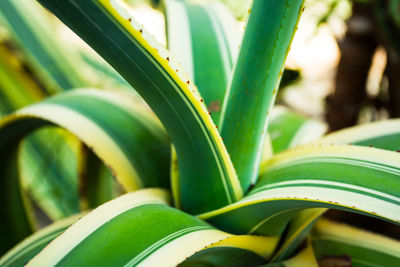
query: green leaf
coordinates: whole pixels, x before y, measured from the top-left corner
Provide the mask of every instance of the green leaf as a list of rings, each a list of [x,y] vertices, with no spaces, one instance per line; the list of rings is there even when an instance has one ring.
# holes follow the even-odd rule
[[[84,215],[84,213],[80,213],[82,214],[75,215],[56,222],[42,229],[31,236],[30,236],[20,243],[13,248],[0,258],[0,265],[5,267],[12,266],[22,266],[24,265],[35,256],[46,246],[53,240]]]
[[[184,1],[168,0],[166,4],[168,43],[168,47],[171,52],[182,64],[184,70],[186,70],[190,78],[194,80],[215,124],[218,124],[221,111],[222,105],[235,60],[238,52],[239,38],[238,24],[226,7],[221,4],[216,3],[201,5],[190,4]]]
[[[193,84],[182,72],[175,61],[163,47],[159,46],[155,40],[133,19],[127,10],[114,0],[67,1],[39,0],[42,4],[50,10],[72,29],[90,45],[131,84],[148,103],[160,119],[172,140],[177,152],[179,162],[180,196],[183,209],[191,213],[207,211],[231,203],[241,198],[242,192],[233,167],[218,132],[213,123]]]
[[[39,133],[29,136],[20,148],[19,167],[24,190],[28,191],[33,199],[48,216],[53,219],[58,219],[76,213],[78,206],[76,181],[77,171],[75,160],[76,154],[67,138],[72,139],[58,130],[47,129]],[[21,61],[16,55],[14,51],[4,43],[0,42],[0,101],[3,105],[3,110],[4,114],[8,114],[17,109],[36,102],[44,98],[45,94],[41,86],[32,74],[26,70],[25,62]]]
[[[250,251],[267,260],[272,256],[278,244],[279,239],[274,237],[270,237],[253,235],[235,235],[222,240],[218,242],[214,243],[205,249],[214,248],[225,248],[229,247],[234,248]]]
[[[317,221],[324,213],[328,209],[320,208],[316,208],[314,209],[307,209],[299,212],[291,219],[287,229],[280,243],[279,249],[275,252],[273,257],[270,261],[275,262],[280,261],[288,259],[308,236],[314,225]]]
[[[144,186],[148,187],[153,186],[169,187],[168,173],[169,165],[169,140],[159,123],[146,110],[135,103],[128,93],[115,93],[91,89],[93,90],[77,90],[47,99],[37,104],[18,111],[12,118],[17,117],[18,121],[28,116],[34,116],[61,126],[67,129],[74,134],[93,150],[98,157],[109,165],[115,176],[127,190],[134,190]]]
[[[200,215],[200,218],[206,219],[214,225],[226,231],[234,233],[245,233],[249,232],[274,236],[281,234],[290,218],[300,210],[310,208],[331,208],[358,213],[382,219],[400,225],[400,182],[398,178],[400,174],[400,159],[397,153],[368,147],[348,146],[323,146],[321,147],[308,147],[291,150],[276,155],[264,164],[259,181],[249,195],[236,203],[215,211]]]
[[[220,122],[220,131],[237,172],[243,191],[247,191],[251,183],[254,183],[257,177],[261,153],[260,148],[264,141],[269,113],[274,102],[285,60],[302,10],[303,0],[254,0],[240,52],[231,83],[224,104]]]
[[[259,266],[260,267],[295,267],[300,266],[315,267],[319,266],[317,261],[315,257],[313,248],[310,243],[310,241],[308,241],[305,248],[296,255],[293,257],[287,260],[281,262],[268,264]]]
[[[265,263],[267,261],[255,253],[251,251],[237,248],[229,247],[217,247],[215,248],[211,248],[201,251],[185,260],[185,261],[177,266],[182,267],[197,267],[201,266],[216,267],[221,267],[225,266],[227,267],[258,266]]]
[[[312,232],[312,237],[311,237],[316,256],[320,262],[324,261],[329,261],[330,258],[339,257],[345,255],[349,258],[350,263],[354,266],[398,266],[400,263],[400,242],[396,240],[350,226],[323,219],[323,220],[318,221]]]
[[[111,88],[115,89],[118,88],[130,90],[131,87],[127,81],[122,78],[120,74],[113,69],[109,64],[91,49],[85,46],[86,49],[82,49],[79,53],[82,59],[92,71],[91,74],[92,74],[91,79],[96,81],[96,87],[106,88]],[[92,78],[94,76],[97,78]]]
[[[268,133],[269,131],[274,154],[278,153],[286,149],[291,148],[314,141],[323,136],[327,130],[326,124],[313,119],[309,119],[289,110],[282,106],[275,106],[272,111],[271,118],[268,127]]]
[[[166,205],[169,199],[167,192],[159,189],[146,189],[124,195],[99,207],[79,221],[42,251],[30,264],[35,265],[53,265],[82,266],[87,265],[120,266],[124,265],[133,266],[138,264],[150,266],[175,266],[190,256],[203,249],[235,248],[248,251],[263,262],[270,257],[277,243],[277,239],[260,236],[234,236],[215,229],[211,226],[197,218],[170,207]],[[84,259],[81,255],[87,255]]]
[[[168,43],[168,47],[172,53],[183,66],[189,77],[194,80],[205,103],[214,123],[218,124],[222,103],[237,51],[238,39],[237,25],[235,20],[226,8],[220,4],[194,5],[188,3],[184,1],[168,0],[165,4]],[[176,207],[181,207],[179,196],[179,175],[176,154],[173,154],[172,161],[176,170],[171,173],[171,177],[174,200]]]
[[[96,207],[114,198],[119,195],[116,189],[116,185],[111,173],[110,169],[106,167],[90,149],[85,146],[82,146],[82,151],[80,161],[80,185],[79,189],[80,197],[80,207],[84,210]]]
[[[400,141],[400,119],[389,119],[391,120],[380,121],[352,127],[348,128],[332,133],[315,142],[321,144],[351,144],[363,146],[371,146],[382,149],[395,151],[400,150],[399,139]]]
[[[4,0],[0,2],[0,15],[8,28],[19,45],[19,48],[22,49],[37,76],[40,77],[40,81],[44,83],[48,92],[53,92],[85,86],[89,84],[84,74],[84,69],[79,62],[79,56],[70,51],[67,54],[68,47],[58,39],[54,37],[54,28],[51,27],[52,23],[45,11],[36,2],[29,0],[21,0],[17,1],[9,0]]]
[[[169,143],[167,137],[158,123],[145,111],[136,106],[134,101],[129,100],[126,94],[122,95],[98,90],[74,90],[76,91],[49,98],[42,102],[22,109],[16,113],[6,117],[0,122],[0,155],[2,159],[0,167],[1,176],[5,177],[1,181],[5,194],[1,194],[1,200],[9,206],[2,206],[0,230],[4,231],[1,244],[3,250],[30,233],[19,190],[16,162],[18,141],[31,131],[41,126],[54,124],[65,128],[76,136],[96,153],[99,158],[110,168],[116,178],[127,191],[135,190],[144,186],[169,186],[168,174],[169,162]]]
[[[168,193],[157,189],[146,189],[122,196],[99,207],[84,217],[56,239],[29,263],[28,266],[42,266],[46,265],[69,266],[91,266],[95,265],[110,266],[134,266],[138,264],[150,266],[175,266],[186,258],[210,244],[230,236],[232,236],[215,229],[197,218],[165,205],[168,201]]]
[[[391,18],[399,29],[400,27],[400,19],[399,12],[400,0],[390,0],[389,2],[388,13],[390,14]]]
[[[40,87],[31,75],[29,75],[16,55],[12,53],[8,47],[4,43],[0,41],[0,101],[2,108],[0,113],[7,114],[17,109],[42,99],[45,95]]]
[[[79,212],[78,183],[78,158],[80,143],[77,139],[65,130],[50,126],[44,127],[28,135],[20,144],[18,154],[19,175],[23,190],[28,193],[32,199],[45,213],[51,220],[57,220],[74,214]],[[34,216],[32,220],[35,225]]]

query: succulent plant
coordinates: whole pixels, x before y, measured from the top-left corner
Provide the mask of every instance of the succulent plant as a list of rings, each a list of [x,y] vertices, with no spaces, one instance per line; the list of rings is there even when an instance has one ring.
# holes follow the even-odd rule
[[[187,1],[164,0],[168,38],[168,49],[159,44],[130,14],[129,7],[116,0],[37,0],[94,49],[113,69],[91,54],[82,55],[70,48],[74,46],[52,36],[50,24],[32,0],[15,1],[3,0],[0,4],[2,21],[22,51],[30,69],[17,71],[6,61],[0,61],[0,75],[8,71],[17,77],[5,74],[0,83],[1,93],[16,96],[10,99],[27,99],[18,110],[4,116],[0,122],[1,217],[1,251],[6,253],[0,260],[2,266],[16,266],[26,263],[30,266],[137,266],[313,266],[340,262],[357,266],[397,266],[400,262],[400,243],[394,239],[321,218],[328,208],[380,219],[396,225],[400,224],[400,158],[399,154],[400,120],[395,119],[358,126],[324,136],[324,124],[301,117],[282,107],[273,107],[285,61],[304,6],[304,0],[254,0],[240,47],[236,21],[222,4],[192,4]],[[66,217],[84,208],[96,208],[90,212],[64,219],[33,234],[35,215],[33,201],[53,220]],[[38,133],[20,146],[20,141],[35,129],[55,125],[64,129]],[[44,165],[61,167],[48,174],[49,167],[36,169],[35,160],[42,160]],[[57,93],[77,87],[96,87],[115,87],[121,90],[80,89]],[[60,184],[43,182],[61,172]],[[27,98],[36,93],[51,97]],[[6,49],[0,55],[16,56]],[[138,99],[140,94],[153,112]],[[100,160],[108,167],[109,173],[101,167]],[[78,182],[83,200],[78,200]],[[81,179],[70,178],[77,171]],[[21,106],[13,105],[6,113]],[[112,174],[119,186],[109,178]],[[79,160],[70,161],[75,154]],[[49,148],[51,135],[54,139]]]

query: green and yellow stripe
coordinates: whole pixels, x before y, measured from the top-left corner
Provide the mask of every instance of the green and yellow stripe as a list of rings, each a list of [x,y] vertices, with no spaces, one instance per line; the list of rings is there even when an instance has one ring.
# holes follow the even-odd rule
[[[29,233],[29,227],[21,222],[27,222],[18,182],[17,161],[18,144],[21,139],[32,131],[42,126],[55,125],[66,129],[77,137],[91,149],[109,168],[114,176],[127,192],[147,186],[160,186],[169,187],[169,144],[168,139],[159,124],[148,116],[141,116],[144,112],[133,102],[128,103],[126,96],[104,91],[92,90],[75,90],[75,91],[49,98],[44,101],[22,109],[15,113],[5,117],[0,123],[0,156],[3,160],[0,169],[3,178],[1,182],[6,193],[2,196],[2,200],[14,207],[3,207],[1,223],[12,229],[3,234],[11,239],[3,238],[4,244],[12,243]],[[18,236],[12,237],[15,233]]]
[[[48,265],[67,266],[102,265],[135,266],[175,266],[194,253],[213,243],[231,236],[215,229],[198,219],[166,205],[169,198],[165,191],[157,189],[145,189],[122,196],[99,207],[81,219],[55,240],[31,261],[27,266],[39,266]],[[80,255],[87,255],[83,259]]]
[[[183,209],[190,212],[206,211],[229,204],[241,198],[242,194],[235,172],[223,143],[194,84],[187,77],[167,50],[158,44],[131,16],[127,10],[116,0],[67,1],[39,0],[41,3],[53,12],[96,50],[102,56],[138,91],[151,107],[160,119],[172,140],[176,149],[179,162],[180,197]],[[78,21],[88,21],[84,25]],[[187,189],[196,188],[195,192]]]
[[[400,157],[394,152],[366,147],[348,146],[329,146],[327,147],[307,147],[283,152],[272,158],[263,167],[263,171],[260,179],[249,195],[236,203],[215,211],[199,215],[204,219],[226,231],[234,233],[245,233],[250,232],[274,236],[281,233],[292,216],[302,209],[313,208],[331,208],[354,212],[382,219],[396,224],[400,224],[400,182],[398,178],[400,174]]]
[[[10,250],[0,258],[0,265],[5,267],[12,266],[22,266],[24,265],[35,256],[54,239],[65,231],[69,227],[83,216],[85,215],[85,213],[81,213],[76,215],[60,220],[42,229],[24,240],[16,246]]]
[[[400,119],[389,119],[391,120],[380,121],[352,127],[348,128],[332,133],[317,141],[315,143],[324,144],[351,144],[365,146],[372,146],[378,148],[395,151],[400,150],[399,139],[400,141]]]
[[[315,252],[316,258],[321,259],[325,256],[333,256],[348,255],[353,266],[396,266],[400,264],[400,242],[394,239],[363,230],[347,225],[331,221],[325,219],[321,219],[316,224],[312,232],[311,239]]]
[[[239,38],[238,26],[236,21],[226,8],[221,4],[210,4],[202,5],[190,4],[184,1],[170,0],[166,2],[168,44],[168,48],[182,64],[183,68],[194,81],[198,88],[200,93],[215,124],[218,125],[223,102],[225,94],[238,50]]]

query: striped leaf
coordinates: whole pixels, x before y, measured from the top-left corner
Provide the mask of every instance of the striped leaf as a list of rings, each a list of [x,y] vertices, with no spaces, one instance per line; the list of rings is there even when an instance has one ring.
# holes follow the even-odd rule
[[[227,248],[227,247],[240,249],[250,251],[256,254],[266,260],[267,260],[272,256],[275,249],[278,243],[279,239],[274,237],[259,236],[253,235],[235,235],[222,240],[211,245],[206,247],[205,249],[216,248]]]
[[[76,90],[70,93],[61,94],[55,97],[49,98],[37,104],[24,108],[7,118],[3,120],[3,128],[12,126],[16,128],[25,123],[26,118],[33,117],[65,128],[75,135],[94,151],[97,156],[106,163],[126,190],[135,190],[144,186],[157,186],[168,187],[168,162],[169,157],[168,138],[158,122],[145,110],[135,105],[134,101],[129,98],[129,94],[121,94],[91,89],[87,90]]]
[[[399,177],[400,159],[397,153],[368,147],[346,146],[328,146],[326,147],[309,147],[292,150],[278,154],[264,164],[260,179],[250,194],[238,202],[221,209],[200,215],[200,218],[206,219],[214,225],[226,231],[234,233],[245,233],[249,232],[274,236],[281,234],[290,218],[300,210],[308,208],[330,208],[353,212],[379,218],[400,225],[400,194],[400,182]]]
[[[270,121],[268,125],[268,133],[269,131],[274,154],[278,153],[286,149],[291,148],[314,141],[323,136],[327,130],[326,124],[312,119],[309,119],[293,112],[282,106],[275,106],[272,110]]]
[[[207,264],[211,266],[254,266],[266,263],[274,251],[278,242],[278,239],[264,236],[246,235],[240,235],[236,236],[233,236],[226,238],[207,247],[190,257],[178,266],[197,266]]]
[[[237,267],[248,266],[250,267],[255,266],[259,266],[266,263],[266,260],[255,253],[251,251],[243,249],[232,247],[212,247],[214,248],[205,249],[190,257],[178,266],[181,267],[211,266],[228,267]]]
[[[345,255],[345,259],[353,266],[400,266],[400,242],[390,238],[342,224],[323,219],[318,221],[312,232],[312,242],[316,256],[321,264],[325,262],[327,263],[331,260],[339,259]]]
[[[247,191],[251,183],[254,183],[257,177],[261,153],[260,148],[263,144],[266,133],[268,117],[271,108],[274,102],[285,60],[302,10],[304,0],[276,0],[270,1],[254,0],[232,80],[224,104],[220,122],[220,131],[237,172],[243,190]]]
[[[292,258],[288,260],[276,263],[267,263],[264,258],[249,250],[232,247],[214,247],[203,250],[196,254],[190,257],[180,265],[180,267],[203,266],[215,266],[228,267],[235,266],[239,267],[241,266],[274,267],[281,267],[288,266],[286,267],[309,266],[318,266],[311,244],[309,245]]]
[[[35,133],[27,137],[20,147],[19,160],[19,170],[24,190],[28,191],[30,196],[45,213],[52,219],[57,219],[72,215],[78,211],[77,187],[77,167],[76,161],[77,151],[76,149],[77,143],[72,136],[58,130],[48,128],[41,130],[41,133]],[[18,109],[43,99],[46,93],[34,77],[26,69],[25,63],[4,43],[0,42],[0,102],[4,105],[3,114],[8,114]]]
[[[75,215],[56,222],[46,227],[41,230],[30,236],[13,248],[8,252],[0,258],[0,265],[5,267],[18,266],[22,266],[24,265],[35,256],[46,246],[53,240],[84,215],[84,213],[80,213],[82,214]]]
[[[221,107],[237,51],[238,39],[237,25],[235,20],[222,4],[192,5],[185,1],[169,0],[165,2],[168,43],[168,47],[171,52],[181,63],[188,75],[196,84],[214,123],[218,125]],[[179,170],[175,153],[172,160],[175,165],[176,171],[171,173],[171,177],[174,200],[176,207],[181,207],[179,196]]]
[[[322,138],[314,143],[329,145],[330,144],[351,144],[363,146],[372,146],[378,148],[395,151],[399,151],[400,147],[398,144],[398,140],[400,140],[400,120],[396,119],[391,119],[389,120],[374,122],[362,125],[359,125],[348,128],[334,132]],[[311,221],[307,228],[308,229],[312,226],[315,221]]]
[[[2,176],[8,179],[2,179],[2,188],[9,188],[6,194],[1,196],[4,203],[10,203],[12,207],[2,207],[1,231],[6,231],[2,240],[3,249],[19,240],[30,232],[28,225],[22,222],[27,222],[24,211],[19,190],[16,167],[17,147],[18,142],[22,137],[38,127],[51,124],[63,127],[75,135],[96,153],[99,158],[110,168],[116,178],[127,191],[135,190],[144,186],[168,186],[169,143],[167,137],[158,123],[154,119],[128,99],[126,95],[121,95],[95,90],[79,90],[51,98],[49,98],[42,102],[22,109],[16,113],[6,117],[0,122],[0,155],[3,160],[0,169]]]
[[[78,159],[79,149],[81,144],[77,138],[66,131],[55,127],[44,127],[28,135],[20,144],[18,152],[18,167],[19,175],[23,190],[29,195],[38,207],[52,220],[56,220],[67,217],[79,212],[78,183]],[[36,225],[36,218],[32,217],[32,223]]]
[[[114,266],[175,266],[186,258],[210,244],[230,236],[229,234],[216,230],[209,225],[194,217],[167,206],[168,196],[166,192],[156,189],[146,189],[122,196],[99,207],[84,217],[56,239],[31,261],[27,266],[86,266],[91,265]]]
[[[194,80],[215,124],[218,125],[223,101],[236,57],[238,52],[239,38],[238,26],[236,21],[224,5],[218,3],[214,3],[203,5],[198,5],[190,4],[184,1],[168,0],[166,4],[167,27],[168,39],[168,47],[171,52],[182,65],[184,69],[192,80]]]
[[[19,44],[19,48],[22,49],[32,69],[49,92],[55,92],[85,86],[89,84],[84,75],[84,68],[79,62],[79,56],[70,51],[67,54],[68,47],[54,36],[54,28],[50,19],[43,8],[34,1],[28,0],[21,0],[17,1],[9,0],[4,0],[0,2],[0,15],[11,33],[14,40]]]
[[[49,265],[72,265],[77,266],[101,264],[103,266],[115,265],[142,266],[174,266],[189,257],[199,251],[205,249],[207,255],[209,250],[231,248],[237,251],[245,250],[263,263],[271,256],[279,239],[259,236],[233,236],[215,229],[199,219],[167,206],[169,196],[165,191],[157,189],[146,189],[130,193],[109,202],[97,208],[70,228],[47,247],[34,259],[28,265],[36,266]],[[83,259],[81,255],[89,255]],[[103,257],[98,257],[99,253]]]
[[[389,119],[391,120],[380,121],[352,127],[348,128],[332,133],[317,141],[317,143],[324,144],[352,144],[364,146],[371,146],[383,149],[395,151],[400,150],[400,146],[399,142],[400,138],[400,119]]]
[[[280,242],[279,250],[275,251],[273,258],[270,260],[273,262],[277,262],[288,259],[308,236],[314,225],[317,221],[324,213],[328,209],[320,208],[313,209],[309,209],[303,210],[299,212],[291,219],[285,234]]]
[[[70,173],[76,170],[73,160],[70,156],[76,156],[69,148],[70,144],[65,143],[65,140],[60,140],[59,129],[56,133],[51,129],[45,129],[46,133],[42,133],[43,137],[35,136],[29,136],[19,149],[19,161],[15,153],[10,167],[14,167],[15,172],[11,175],[17,175],[16,170],[18,168],[24,190],[28,192],[30,197],[44,210],[47,215],[54,219],[66,216],[73,213],[77,212],[77,200],[70,197],[76,196],[76,188],[71,188],[76,182],[76,173]],[[45,93],[31,74],[26,69],[24,64],[5,43],[0,42],[0,99],[3,115],[8,114],[17,109],[27,105],[38,101],[44,97]],[[15,203],[8,201],[3,204],[3,209],[13,210],[23,208],[18,196]],[[62,165],[62,163],[66,163],[62,157],[59,158],[46,154],[52,151],[52,148],[58,148],[57,155],[68,158],[68,165]],[[29,220],[33,225],[37,225],[36,218],[32,215]],[[29,231],[22,231],[18,237],[17,240],[29,233]],[[23,228],[25,227],[23,222],[26,218],[22,215],[22,220],[18,220]],[[33,215],[29,205],[26,206],[28,214]],[[46,142],[43,143],[41,138],[45,138]],[[50,164],[58,163],[48,168]],[[1,251],[5,251],[1,245]],[[58,174],[56,177],[51,174]],[[26,226],[27,230],[31,227]],[[19,181],[15,178],[15,182]],[[46,179],[46,183],[42,182]],[[9,192],[13,192],[12,188]],[[15,191],[19,195],[19,191]]]
[[[133,19],[128,11],[116,0],[65,1],[42,0],[38,1],[49,9],[89,44],[129,82],[143,97],[161,120],[173,142],[179,159],[180,197],[183,209],[192,213],[206,211],[232,203],[243,196],[232,164],[216,128],[211,119],[202,100],[199,96],[195,87],[181,70],[176,62],[163,47],[159,46],[153,38]]]
[[[298,254],[291,258],[287,260],[280,262],[268,264],[260,266],[258,267],[295,267],[300,266],[315,267],[319,266],[317,261],[315,257],[313,248],[310,243],[310,241],[308,241],[305,249],[304,249],[298,253]]]

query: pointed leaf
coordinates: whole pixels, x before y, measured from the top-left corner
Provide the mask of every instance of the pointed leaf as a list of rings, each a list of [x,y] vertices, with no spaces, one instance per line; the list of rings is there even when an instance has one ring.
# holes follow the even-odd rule
[[[121,5],[120,1],[112,0],[68,1],[38,0],[50,10],[87,42],[131,84],[148,103],[160,119],[172,140],[177,152],[179,162],[180,196],[183,209],[191,213],[207,211],[231,203],[241,198],[242,192],[232,164],[216,128],[213,123],[192,82],[183,74],[178,65],[165,48],[161,46],[133,19],[128,10]]]
[[[368,147],[346,146],[328,146],[326,147],[308,147],[291,150],[279,154],[273,157],[263,166],[261,178],[249,195],[236,203],[215,211],[200,215],[199,217],[207,220],[221,229],[234,233],[245,233],[249,232],[274,236],[281,234],[290,218],[302,209],[313,208],[331,208],[358,213],[382,219],[400,225],[400,158],[397,153]]]

